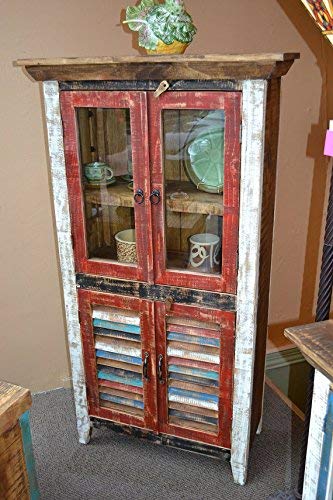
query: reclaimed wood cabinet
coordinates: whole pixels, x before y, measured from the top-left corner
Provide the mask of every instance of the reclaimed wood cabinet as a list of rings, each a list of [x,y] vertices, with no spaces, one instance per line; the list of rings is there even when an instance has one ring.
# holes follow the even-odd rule
[[[265,54],[234,56],[160,56],[83,59],[29,60],[18,61],[35,80],[43,82],[43,87],[58,240],[79,438],[82,443],[89,442],[92,422],[106,422],[114,429],[141,435],[162,443],[215,455],[230,454],[234,480],[243,485],[246,479],[249,446],[261,425],[275,186],[281,76],[286,74],[298,54]]]

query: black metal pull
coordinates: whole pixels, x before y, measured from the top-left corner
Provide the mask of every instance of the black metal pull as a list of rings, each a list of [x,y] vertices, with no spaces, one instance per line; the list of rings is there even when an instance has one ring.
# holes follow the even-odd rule
[[[152,193],[151,193],[149,198],[152,205],[158,205],[161,199],[160,191],[157,189],[153,189]]]
[[[144,202],[144,193],[142,189],[140,188],[138,188],[134,195],[134,201],[138,204],[140,205],[141,204]]]
[[[144,355],[143,370],[143,377],[148,381],[149,381],[148,370],[149,357],[149,353],[147,352],[146,351]]]
[[[161,353],[158,357],[158,378],[160,383],[163,384],[164,384],[163,373],[163,356]]]

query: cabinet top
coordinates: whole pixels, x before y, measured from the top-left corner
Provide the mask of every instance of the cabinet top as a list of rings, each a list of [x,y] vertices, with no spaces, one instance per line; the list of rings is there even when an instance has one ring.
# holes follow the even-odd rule
[[[105,57],[34,59],[25,59],[17,60],[15,64],[23,67],[34,80],[39,81],[51,80],[64,81],[99,80],[159,80],[164,79],[177,80],[181,79],[192,80],[218,80],[231,79],[235,80],[252,79],[267,79],[280,77],[287,73],[294,61],[300,57],[299,53],[266,53],[262,54],[236,54],[214,55],[173,55],[169,56],[161,55]]]

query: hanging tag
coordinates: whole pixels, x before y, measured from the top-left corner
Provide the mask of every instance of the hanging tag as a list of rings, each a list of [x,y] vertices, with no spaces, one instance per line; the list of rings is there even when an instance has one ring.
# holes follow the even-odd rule
[[[329,130],[327,130],[325,144],[324,151],[324,155],[328,156],[333,157],[333,120],[331,120],[329,126]]]
[[[169,84],[166,80],[165,80],[161,82],[158,87],[154,93],[154,95],[156,98],[158,97],[168,89],[170,85]]]

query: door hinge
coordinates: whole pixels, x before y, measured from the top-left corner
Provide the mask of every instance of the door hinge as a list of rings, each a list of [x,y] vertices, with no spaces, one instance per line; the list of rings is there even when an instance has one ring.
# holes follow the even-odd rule
[[[81,314],[79,310],[78,312],[78,319],[80,325],[81,323]]]
[[[73,233],[71,233],[71,242],[73,250],[74,250],[75,246],[75,239]]]

